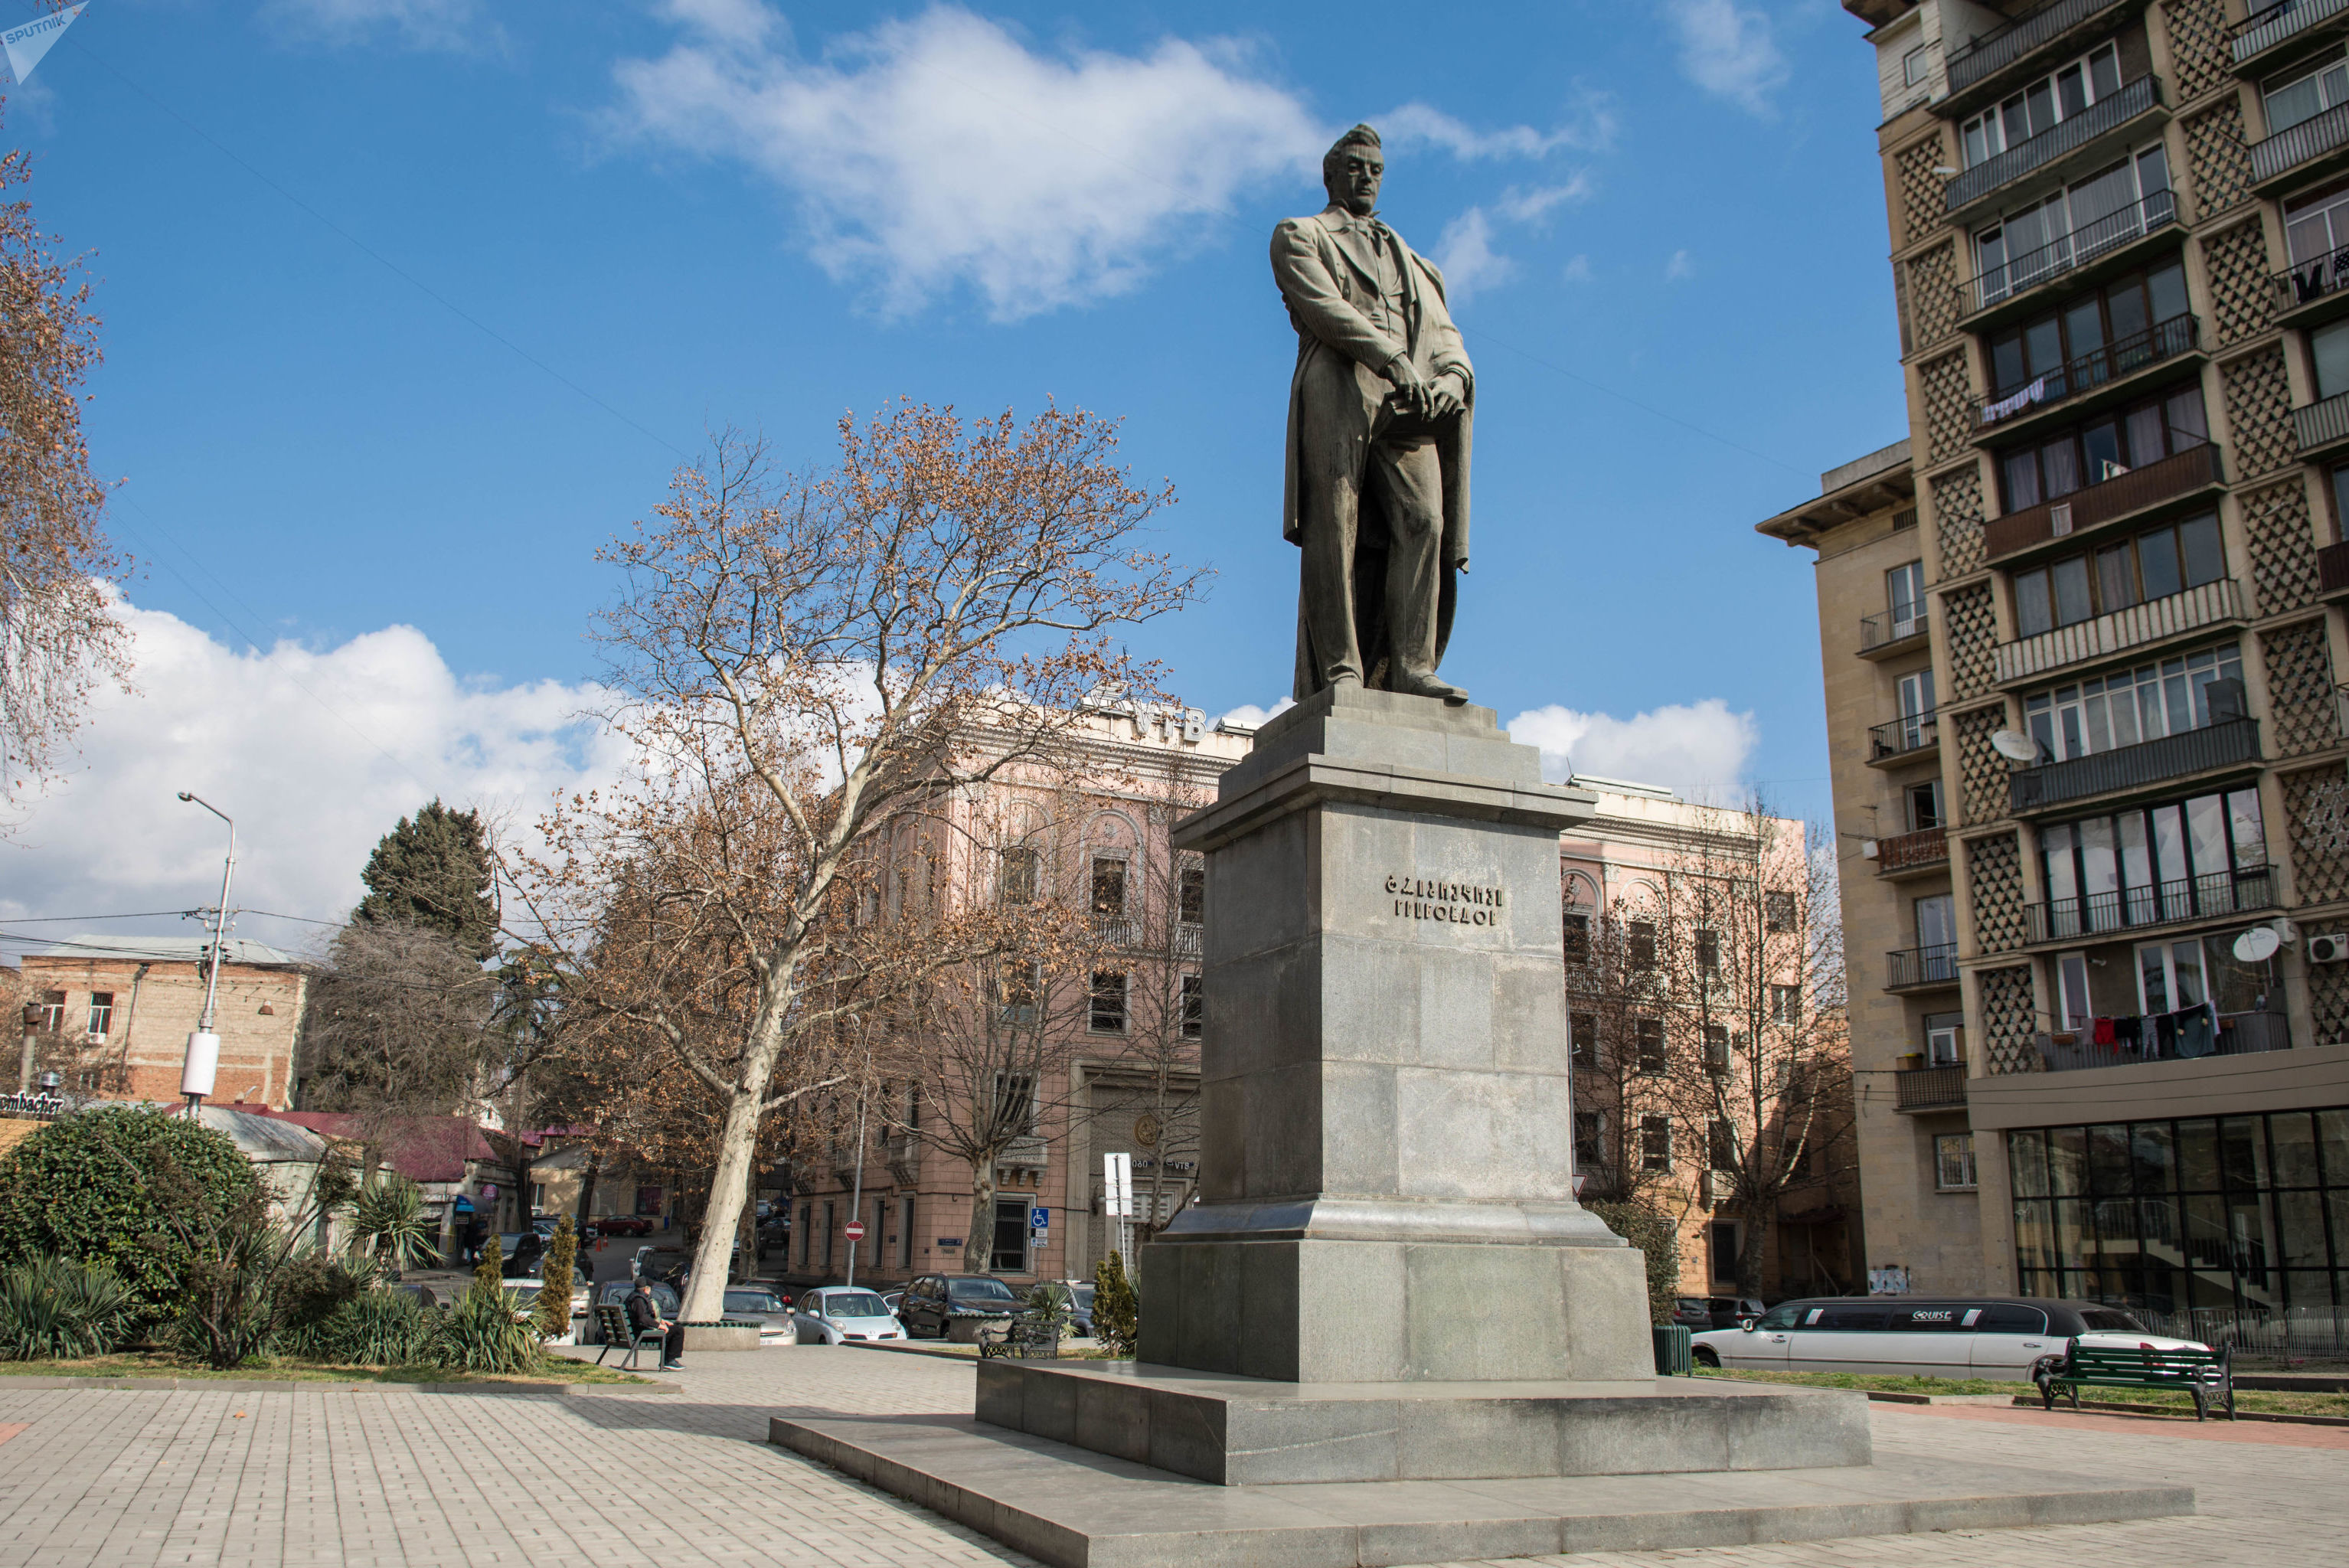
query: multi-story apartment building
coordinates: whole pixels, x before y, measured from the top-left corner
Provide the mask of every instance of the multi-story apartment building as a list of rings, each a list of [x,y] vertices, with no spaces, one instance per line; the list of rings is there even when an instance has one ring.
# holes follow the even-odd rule
[[[989,1271],[1015,1282],[1088,1276],[1119,1233],[1103,1203],[1102,1155],[1129,1154],[1141,1227],[1163,1224],[1187,1202],[1196,1181],[1198,1043],[1205,1018],[1200,977],[1205,862],[1174,850],[1168,835],[1175,820],[1212,799],[1220,773],[1247,754],[1252,731],[1177,710],[1106,708],[1087,715],[1072,757],[1050,769],[1025,769],[964,794],[946,807],[934,849],[946,900],[1060,904],[1090,923],[1081,963],[1061,962],[1056,974],[1012,963],[990,992],[950,1007],[887,1053],[893,1080],[866,1117],[864,1149],[849,1135],[794,1163],[790,1252],[769,1265],[794,1283],[836,1280],[847,1271],[851,1219],[865,1225],[856,1259],[857,1282],[884,1284],[927,1272]],[[985,1172],[991,1193],[981,1219],[974,1131],[988,1119],[1014,1126]]]
[[[1863,1281],[1849,1079],[1839,1068],[1844,1028],[1833,996],[1820,995],[1806,970],[1811,878],[1802,821],[1693,803],[1659,787],[1579,775],[1570,782],[1598,799],[1594,818],[1560,836],[1568,1009],[1575,1069],[1576,1168],[1586,1201],[1633,1199],[1673,1220],[1679,1234],[1680,1290],[1696,1295],[1735,1292],[1747,1233],[1761,1231],[1757,1287],[1768,1295],[1849,1293]],[[1791,1110],[1808,1142],[1795,1177],[1765,1202],[1740,1201],[1734,1179],[1715,1170],[1713,1155],[1733,1129],[1738,1141],[1723,1162],[1744,1163],[1734,1150],[1751,1136],[1784,1137]],[[1812,1081],[1793,1068],[1834,1057],[1820,1106],[1798,1103]]]
[[[2295,0],[2244,16],[2226,0],[2069,0],[1992,8],[1955,0],[1845,0],[1871,28],[1886,117],[1879,128],[1909,440],[1825,477],[1820,496],[1759,526],[1815,550],[1845,895],[1869,1260],[1935,1290],[2006,1290],[2267,1316],[2349,1302],[2349,830],[2342,686],[2349,545],[2340,542],[2349,484],[2349,4]]]

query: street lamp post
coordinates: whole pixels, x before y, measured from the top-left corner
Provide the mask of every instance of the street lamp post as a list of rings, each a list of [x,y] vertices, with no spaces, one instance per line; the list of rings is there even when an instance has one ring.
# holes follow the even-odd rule
[[[181,1088],[191,1116],[214,1088],[221,1042],[215,1028],[217,988],[228,921],[229,900],[235,858],[235,831],[233,820],[191,792],[179,791],[178,799],[197,804],[223,821],[230,830],[219,904],[212,925],[213,937],[204,1004],[197,1030],[189,1035]]]

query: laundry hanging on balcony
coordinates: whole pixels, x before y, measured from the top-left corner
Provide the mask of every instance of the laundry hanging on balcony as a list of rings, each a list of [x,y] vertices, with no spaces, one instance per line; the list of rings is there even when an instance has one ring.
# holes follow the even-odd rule
[[[1982,422],[1987,424],[2004,418],[2031,405],[2044,400],[2046,390],[2046,377],[2041,377],[2010,397],[1983,406],[1982,411]]]

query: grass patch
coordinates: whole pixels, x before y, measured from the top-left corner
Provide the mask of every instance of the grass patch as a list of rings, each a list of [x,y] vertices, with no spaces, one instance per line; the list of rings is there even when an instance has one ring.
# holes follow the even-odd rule
[[[0,1377],[26,1375],[100,1378],[145,1377],[208,1380],[280,1380],[302,1382],[414,1384],[480,1383],[484,1385],[647,1384],[653,1380],[588,1363],[556,1360],[538,1374],[475,1375],[440,1367],[392,1367],[336,1365],[288,1357],[254,1358],[236,1368],[214,1370],[191,1364],[166,1352],[133,1351],[82,1360],[0,1361]]]
[[[1976,1378],[1948,1378],[1885,1375],[1699,1369],[1697,1376],[1734,1380],[1933,1395],[2026,1395],[2037,1398],[2034,1386],[2025,1382]],[[2254,1413],[2311,1415],[2349,1418],[2349,1395],[2328,1393],[2237,1389],[2237,1408]],[[2093,1387],[2082,1389],[2082,1400],[2135,1404],[2191,1412],[2192,1401],[2184,1391]],[[2059,1409],[2069,1402],[2059,1398]]]

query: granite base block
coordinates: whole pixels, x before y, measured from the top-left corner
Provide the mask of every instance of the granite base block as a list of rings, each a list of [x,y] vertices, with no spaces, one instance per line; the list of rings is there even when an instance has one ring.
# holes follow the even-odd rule
[[[1107,1362],[1041,1364],[995,1361],[978,1367],[977,1417],[981,1422],[1212,1483],[1237,1485],[1697,1472],[1867,1465],[1872,1454],[1866,1397],[1857,1392],[1654,1378],[1633,1381],[1313,1384],[1227,1377],[1145,1364]]]
[[[2111,1480],[1893,1456],[1858,1466],[1649,1475],[1440,1481],[1372,1481],[1218,1488],[1036,1436],[1002,1431],[964,1417],[771,1418],[769,1440],[969,1527],[1057,1568],[1392,1568],[1401,1564],[1607,1551],[1667,1550],[1946,1531],[2106,1522],[2194,1512],[2192,1489],[2159,1481]]]

